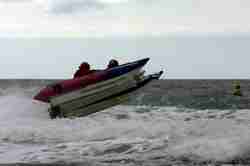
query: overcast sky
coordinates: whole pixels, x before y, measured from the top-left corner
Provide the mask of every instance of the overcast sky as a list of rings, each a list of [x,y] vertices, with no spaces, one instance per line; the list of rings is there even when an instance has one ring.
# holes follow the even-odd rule
[[[86,59],[96,67],[104,67],[109,59],[115,57],[124,62],[137,59],[146,56],[151,57],[152,61],[149,68],[150,72],[157,71],[159,67],[168,70],[167,78],[249,78],[248,65],[249,60],[250,26],[249,18],[250,14],[250,0],[245,0],[0,0],[0,42],[2,46],[0,67],[1,71],[9,70],[0,74],[0,78],[65,78],[70,77],[80,61]]]
[[[80,36],[85,36],[130,35],[161,35],[176,32],[249,32],[250,24],[248,17],[250,14],[250,1],[248,0],[168,0],[0,0],[0,18],[1,22],[0,27],[1,36],[17,36],[21,35],[26,36],[69,36],[73,35]]]

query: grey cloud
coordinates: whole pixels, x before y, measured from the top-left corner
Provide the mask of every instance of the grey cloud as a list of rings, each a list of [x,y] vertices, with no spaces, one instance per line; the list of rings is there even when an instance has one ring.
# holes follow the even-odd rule
[[[55,13],[58,14],[68,14],[78,12],[83,12],[89,10],[96,10],[103,9],[105,5],[97,1],[93,0],[79,0],[63,1],[63,0],[59,2],[55,1],[54,3],[49,4],[49,12]]]
[[[107,8],[111,6],[114,7],[114,6],[119,7],[123,6],[124,5],[128,5],[128,7],[132,7],[133,9],[137,7],[142,6],[152,7],[153,4],[157,4],[161,5],[163,2],[165,5],[165,1],[163,0],[159,0],[155,1],[151,0],[124,0],[118,1],[120,0],[115,1],[95,0],[47,0],[48,3],[46,4],[49,12],[51,13],[58,14],[70,14],[78,12],[83,12],[91,10],[101,10],[105,8]]]

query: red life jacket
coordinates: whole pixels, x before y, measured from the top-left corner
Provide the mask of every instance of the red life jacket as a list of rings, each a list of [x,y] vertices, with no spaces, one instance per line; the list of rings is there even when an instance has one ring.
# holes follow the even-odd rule
[[[83,62],[80,66],[79,68],[74,75],[74,78],[81,77],[85,75],[90,73],[90,67],[88,63],[87,62]]]

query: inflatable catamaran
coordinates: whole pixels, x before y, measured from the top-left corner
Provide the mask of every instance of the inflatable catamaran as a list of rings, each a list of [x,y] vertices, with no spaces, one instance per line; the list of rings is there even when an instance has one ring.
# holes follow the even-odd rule
[[[97,71],[93,73],[83,76],[79,78],[66,80],[56,83],[49,85],[43,89],[36,95],[35,94],[34,99],[40,101],[45,102],[50,104],[49,114],[51,118],[64,117],[74,117],[85,116],[105,109],[119,104],[128,100],[129,96],[130,96],[137,90],[147,84],[153,80],[159,79],[163,72],[163,71],[149,75],[144,76],[144,71],[142,71],[142,67],[149,61],[149,58],[145,58],[140,60],[129,63],[124,64],[119,66],[104,70]]]

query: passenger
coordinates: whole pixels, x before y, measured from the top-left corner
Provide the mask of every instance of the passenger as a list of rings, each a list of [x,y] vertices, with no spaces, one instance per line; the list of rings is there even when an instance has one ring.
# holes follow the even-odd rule
[[[79,67],[79,69],[75,72],[74,77],[74,78],[78,78],[88,74],[92,71],[90,71],[90,66],[87,62],[83,62]]]
[[[108,69],[111,68],[118,66],[119,66],[119,64],[117,60],[113,59],[112,58],[109,62],[108,66],[107,67]]]

